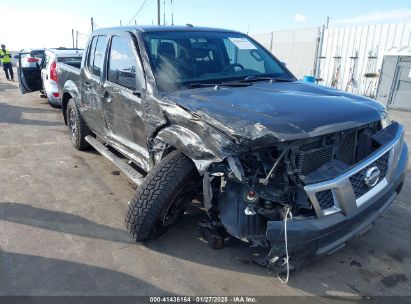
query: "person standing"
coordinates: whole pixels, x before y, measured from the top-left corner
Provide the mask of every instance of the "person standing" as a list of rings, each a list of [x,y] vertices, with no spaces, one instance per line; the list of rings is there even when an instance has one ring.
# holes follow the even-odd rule
[[[14,81],[14,76],[12,64],[11,59],[11,55],[10,51],[6,50],[6,48],[4,44],[2,44],[1,47],[0,54],[0,58],[2,62],[4,71],[5,71],[6,77],[9,81]],[[10,78],[9,76],[10,73]]]

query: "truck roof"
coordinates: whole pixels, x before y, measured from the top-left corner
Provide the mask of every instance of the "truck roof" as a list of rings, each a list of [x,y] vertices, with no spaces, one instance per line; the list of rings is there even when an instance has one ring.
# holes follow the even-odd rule
[[[201,31],[208,32],[212,31],[217,32],[229,32],[238,33],[238,31],[217,28],[207,27],[200,27],[188,25],[184,26],[169,26],[147,25],[136,25],[132,26],[125,26],[105,28],[99,29],[92,32],[95,33],[106,33],[114,31],[123,31],[146,32],[156,32],[179,31],[194,31],[196,32]]]
[[[57,56],[62,57],[79,56],[80,56],[83,54],[83,50],[81,49],[58,49],[50,48],[52,49],[47,49],[46,52],[51,52],[56,54]]]

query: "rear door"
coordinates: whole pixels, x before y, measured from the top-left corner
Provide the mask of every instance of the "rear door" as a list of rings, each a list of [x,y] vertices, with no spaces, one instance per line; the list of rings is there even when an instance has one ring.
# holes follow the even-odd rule
[[[101,136],[105,136],[106,132],[105,123],[103,118],[101,100],[101,83],[104,73],[104,64],[108,38],[104,35],[93,36],[89,46],[86,59],[85,66],[81,71],[81,76],[80,78],[82,90],[82,109],[88,125],[94,132]]]
[[[42,90],[41,68],[42,54],[33,54],[29,52],[25,53],[24,52],[19,54],[18,74],[19,78],[19,87],[22,94],[38,91]]]

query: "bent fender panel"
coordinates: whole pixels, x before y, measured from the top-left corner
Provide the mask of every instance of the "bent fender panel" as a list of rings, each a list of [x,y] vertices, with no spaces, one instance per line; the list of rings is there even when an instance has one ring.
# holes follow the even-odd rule
[[[224,158],[220,152],[211,150],[209,145],[205,142],[194,132],[184,127],[177,125],[172,125],[159,131],[154,141],[154,149],[157,150],[155,147],[159,147],[163,143],[176,149],[181,151],[189,157],[195,164],[200,174],[203,174],[210,164],[214,162],[221,162]]]

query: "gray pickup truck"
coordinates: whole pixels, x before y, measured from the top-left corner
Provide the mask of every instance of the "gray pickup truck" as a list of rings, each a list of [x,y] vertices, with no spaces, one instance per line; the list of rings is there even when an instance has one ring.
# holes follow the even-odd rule
[[[229,237],[234,237],[268,250],[263,264],[279,271],[297,266],[310,257],[332,253],[346,244],[349,239],[365,231],[393,202],[402,187],[408,159],[408,149],[404,141],[404,127],[390,119],[384,106],[374,100],[297,80],[284,65],[252,38],[235,31],[193,27],[140,27],[136,26],[104,29],[93,32],[87,44],[80,69],[58,63],[58,82],[64,117],[74,147],[81,150],[92,146],[118,166],[139,187],[127,208],[126,225],[134,239],[139,242],[158,236],[170,228],[193,202],[201,206],[206,215],[199,223],[199,229],[212,248],[221,248]]]

